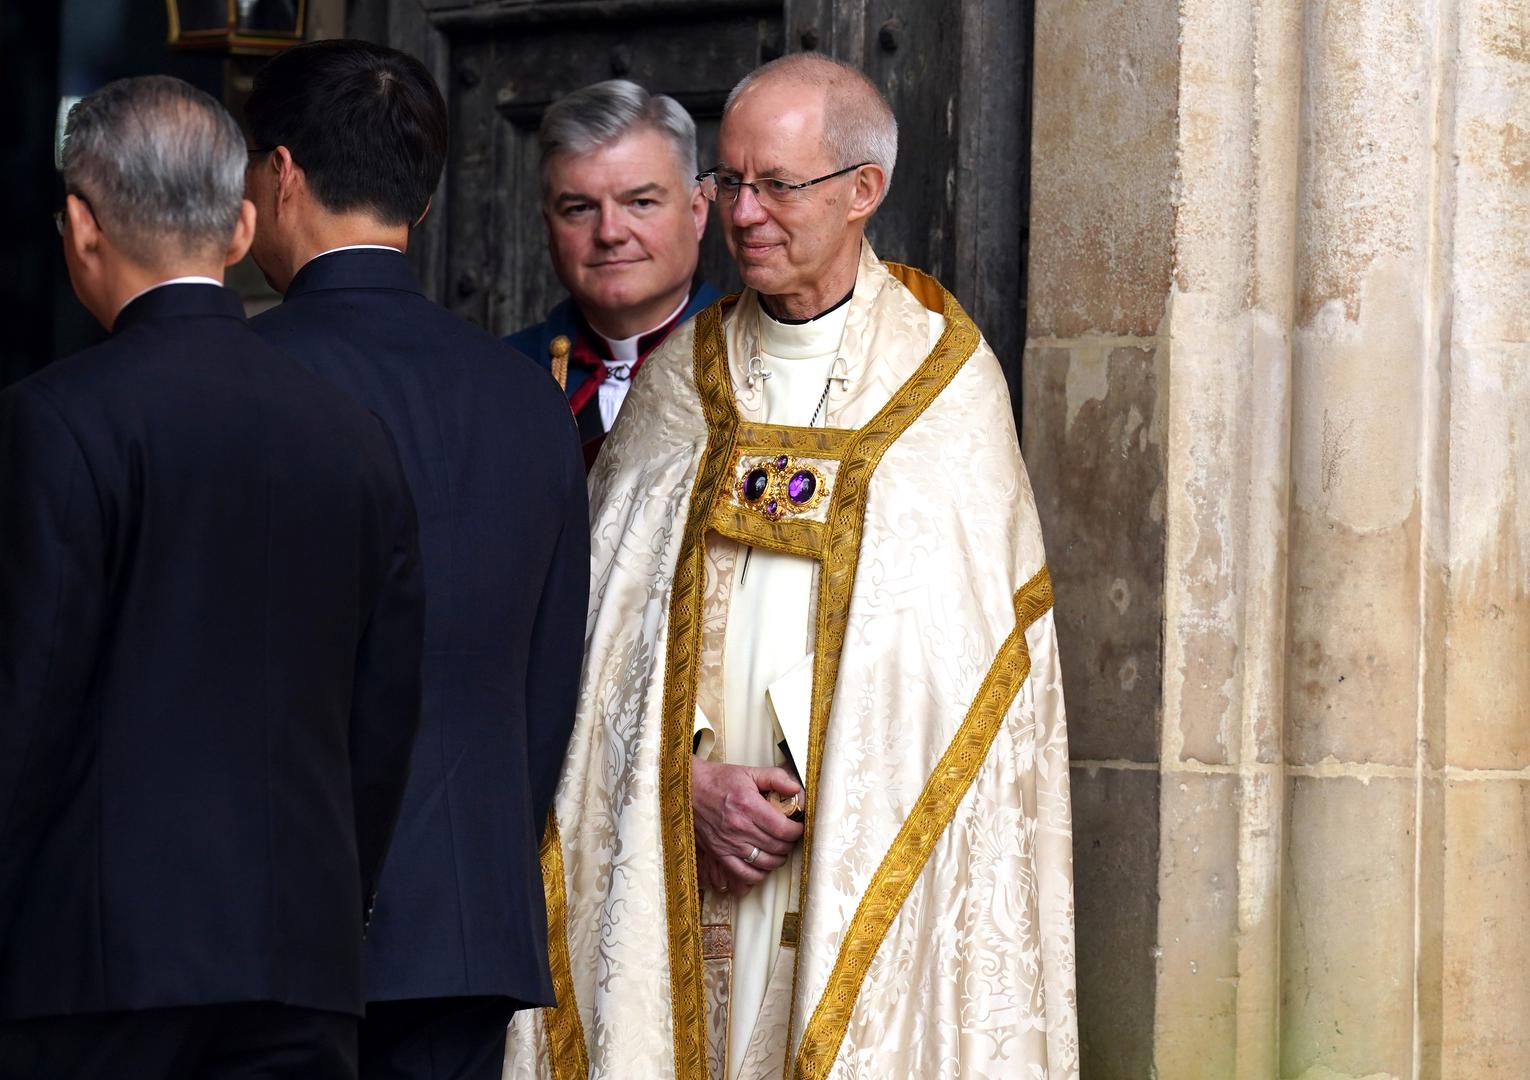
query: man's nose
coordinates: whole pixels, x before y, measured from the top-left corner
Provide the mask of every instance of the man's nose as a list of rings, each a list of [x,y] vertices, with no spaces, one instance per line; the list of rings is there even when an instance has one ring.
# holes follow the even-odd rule
[[[602,207],[597,228],[597,241],[604,245],[614,246],[624,241],[630,234],[630,228],[625,211],[618,207]]]
[[[766,221],[768,217],[755,190],[748,185],[741,185],[730,209],[730,221],[737,226],[745,226],[756,225]]]

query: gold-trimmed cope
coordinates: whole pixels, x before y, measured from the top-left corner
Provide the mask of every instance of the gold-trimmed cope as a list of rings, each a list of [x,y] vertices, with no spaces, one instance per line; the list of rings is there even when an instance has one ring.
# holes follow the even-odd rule
[[[814,637],[813,698],[806,781],[808,804],[798,908],[805,898],[812,858],[816,786],[841,648],[845,638],[870,481],[884,453],[944,389],[977,348],[978,331],[953,297],[925,274],[889,263],[887,269],[928,305],[938,298],[947,325],[929,355],[870,421],[856,430],[789,428],[740,421],[728,369],[723,316],[738,298],[725,298],[696,315],[692,374],[709,433],[695,479],[671,591],[663,702],[663,734],[659,765],[676,1080],[708,1080],[701,912],[696,873],[693,810],[690,801],[690,756],[699,673],[704,544],[708,526],[749,543],[807,555],[822,562]],[[824,523],[787,518],[775,522],[744,511],[727,498],[741,453],[757,451],[838,460]],[[791,1012],[799,1008],[794,988]]]
[[[791,1074],[794,1080],[820,1080],[827,1076],[841,1047],[855,1003],[872,961],[899,911],[981,768],[1007,712],[1032,668],[1025,633],[1052,606],[1053,597],[1048,569],[1045,565],[1014,595],[1015,626],[1000,647],[966,715],[867,886],[842,941],[823,993],[805,1028]]]

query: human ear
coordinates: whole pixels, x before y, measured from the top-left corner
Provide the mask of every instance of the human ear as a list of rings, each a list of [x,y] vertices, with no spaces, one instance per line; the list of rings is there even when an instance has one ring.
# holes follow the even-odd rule
[[[886,174],[880,165],[868,164],[857,170],[852,196],[849,206],[848,219],[854,221],[862,220],[870,216],[878,207],[886,187]]]
[[[268,157],[268,166],[275,172],[275,196],[273,204],[277,210],[283,209],[283,204],[292,199],[306,182],[302,170],[294,161],[288,148],[284,145],[279,145],[271,151]]]
[[[67,194],[65,212],[69,222],[69,228],[65,234],[65,242],[69,244],[75,256],[82,261],[95,255],[100,245],[101,235],[98,223],[91,208],[84,200],[73,194]]]
[[[254,237],[256,226],[256,209],[249,199],[242,200],[238,220],[224,255],[224,267],[231,266],[243,259],[250,247]]]
[[[704,235],[707,223],[710,204],[698,184],[692,189],[691,211],[693,216],[698,243]]]

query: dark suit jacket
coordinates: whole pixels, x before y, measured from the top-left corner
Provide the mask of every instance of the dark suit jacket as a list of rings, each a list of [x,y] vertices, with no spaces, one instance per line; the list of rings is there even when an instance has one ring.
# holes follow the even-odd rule
[[[47,368],[0,395],[0,1018],[260,1000],[354,1013],[362,1006],[363,910],[398,810],[418,719],[423,599],[413,511],[393,443],[381,422],[251,333],[236,293],[208,284],[161,286],[128,304],[107,342]]]
[[[527,1004],[553,1003],[546,953],[546,919],[538,848],[573,723],[589,587],[588,521],[582,464],[570,412],[554,380],[524,357],[423,297],[403,256],[387,250],[349,250],[319,256],[295,275],[283,304],[252,321],[257,331],[382,417],[396,436],[419,514],[427,598],[425,692],[421,733],[399,826],[386,866],[369,942],[370,1000],[502,994]]]

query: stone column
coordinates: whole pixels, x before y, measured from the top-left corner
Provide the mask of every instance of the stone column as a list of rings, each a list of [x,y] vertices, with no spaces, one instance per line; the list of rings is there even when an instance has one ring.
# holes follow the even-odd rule
[[[1530,17],[1519,0],[1203,0],[1123,5],[1044,0],[1038,6],[1026,454],[1041,500],[1056,577],[1076,772],[1080,1003],[1088,1077],[1146,1076],[1139,1059],[1103,1048],[1124,1015],[1131,1045],[1139,1029],[1111,997],[1153,963],[1151,1061],[1161,1078],[1530,1077],[1530,344]],[[1136,613],[1162,613],[1162,668],[1155,688],[1122,695],[1114,658],[1152,643]],[[1171,213],[1168,274],[1151,258],[1123,268],[1118,245],[1080,243],[1093,236],[1151,238],[1158,210]],[[1151,845],[1158,889],[1150,961],[1134,928],[1144,906],[1139,855]],[[1152,349],[1154,382],[1126,383],[1123,347]],[[1143,782],[1158,787],[1157,837],[1145,840]],[[1121,140],[1118,118],[1135,110],[1164,115],[1169,127],[1140,122]],[[1155,318],[1150,342],[1119,339]],[[1144,439],[1118,437],[1146,417]]]
[[[1151,1071],[1156,976],[1160,715],[1165,523],[1165,316],[1172,266],[1175,105],[1178,79],[1176,13],[1171,4],[1123,0],[1042,0],[1036,10],[1028,333],[1023,373],[1023,444],[1045,530],[1064,659],[1072,757],[1081,1057],[1087,1076],[1141,1078]]]
[[[1429,621],[1423,721],[1433,798],[1423,823],[1422,844],[1430,859],[1424,868],[1421,971],[1437,979],[1420,986],[1422,1076],[1512,1078],[1530,1076],[1530,14],[1521,0],[1458,0],[1443,55],[1439,139],[1440,180],[1435,210],[1441,240],[1431,267],[1438,295],[1431,336],[1436,353],[1425,374],[1432,433],[1425,445],[1430,494],[1423,504],[1425,587],[1420,593]]]

